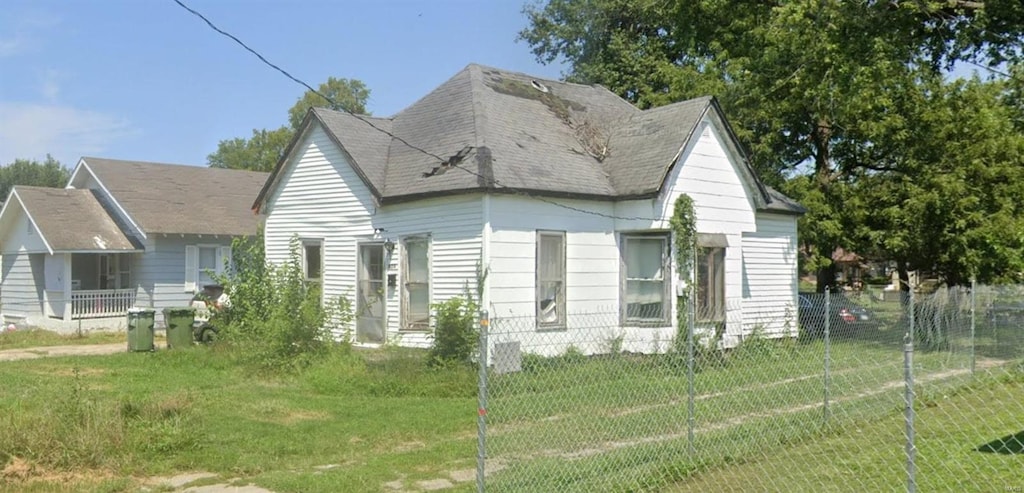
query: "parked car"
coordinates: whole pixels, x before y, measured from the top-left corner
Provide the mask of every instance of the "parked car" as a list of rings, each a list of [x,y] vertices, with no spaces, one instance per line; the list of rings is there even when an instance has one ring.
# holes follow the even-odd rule
[[[831,294],[829,300],[829,313],[826,317],[826,299],[823,293],[799,293],[799,303],[798,320],[801,327],[810,334],[821,336],[824,332],[826,318],[829,320],[829,333],[835,335],[846,333],[857,328],[872,327],[877,324],[877,318],[871,310],[852,301],[844,295],[840,293]]]

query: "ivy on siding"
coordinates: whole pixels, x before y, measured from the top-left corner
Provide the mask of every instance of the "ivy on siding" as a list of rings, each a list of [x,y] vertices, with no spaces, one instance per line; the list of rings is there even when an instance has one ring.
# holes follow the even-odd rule
[[[693,291],[691,274],[693,270],[693,264],[696,247],[696,218],[693,201],[687,194],[682,194],[675,200],[673,214],[669,221],[671,227],[676,263],[676,269],[679,274],[688,276],[685,289],[679,292],[676,298],[677,320],[677,334],[676,341],[685,340],[689,311],[689,301]]]

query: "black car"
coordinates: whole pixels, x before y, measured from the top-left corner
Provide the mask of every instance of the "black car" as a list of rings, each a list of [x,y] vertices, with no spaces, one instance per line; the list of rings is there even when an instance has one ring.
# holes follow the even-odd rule
[[[875,314],[868,309],[851,301],[844,295],[840,293],[832,293],[829,298],[829,312],[828,317],[830,335],[836,335],[849,332],[857,328],[874,326],[877,322]],[[826,314],[826,298],[824,293],[800,293],[798,320],[801,327],[810,334],[820,335],[824,333]]]

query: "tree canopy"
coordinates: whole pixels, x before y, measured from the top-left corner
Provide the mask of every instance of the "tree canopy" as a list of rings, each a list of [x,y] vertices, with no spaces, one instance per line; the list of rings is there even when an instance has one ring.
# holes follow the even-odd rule
[[[644,109],[707,94],[717,95],[762,177],[803,202],[810,211],[801,222],[801,241],[808,268],[818,271],[819,289],[834,281],[831,253],[840,246],[936,271],[950,282],[961,282],[973,275],[1001,278],[1018,269],[1018,261],[984,267],[982,260],[971,260],[985,241],[993,241],[1005,259],[1019,253],[1009,235],[994,235],[994,219],[971,220],[981,211],[998,210],[1015,224],[1021,214],[972,195],[975,185],[992,192],[983,180],[1000,180],[1020,165],[1010,152],[996,152],[1000,145],[1015,147],[1020,133],[1022,83],[1010,84],[1005,80],[950,81],[947,72],[961,62],[1016,68],[1024,45],[1024,4],[1015,0],[960,1],[932,0],[879,2],[832,0],[780,2],[752,2],[737,0],[551,0],[545,4],[525,7],[529,25],[520,34],[541,62],[568,61],[568,79],[603,85]],[[912,213],[913,207],[929,210],[930,224],[921,223],[926,216]],[[880,203],[892,204],[887,210],[875,206]]]
[[[331,108],[331,103],[320,94],[327,96],[337,103],[337,109],[357,114],[366,114],[365,105],[369,97],[370,91],[360,80],[331,77],[318,87],[319,94],[307,90],[288,111],[289,126],[282,126],[274,130],[262,129],[254,129],[250,138],[239,137],[220,141],[217,150],[207,157],[209,166],[218,168],[241,169],[257,171],[271,171],[284,154],[295,133],[299,128],[308,110],[313,107]]]
[[[65,187],[70,178],[70,171],[48,154],[42,163],[35,160],[16,159],[14,162],[0,168],[0,202],[5,202],[15,185],[49,187]]]

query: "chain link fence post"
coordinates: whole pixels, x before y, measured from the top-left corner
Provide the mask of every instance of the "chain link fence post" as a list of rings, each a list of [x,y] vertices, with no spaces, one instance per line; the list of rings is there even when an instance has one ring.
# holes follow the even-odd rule
[[[915,321],[915,303],[913,289],[909,293],[909,303],[910,311],[909,330],[904,341],[904,357],[905,403],[905,425],[906,441],[905,448],[906,458],[907,488],[908,493],[916,493],[916,456],[913,401],[914,401],[913,360]]]
[[[975,351],[976,339],[976,291],[977,289],[976,280],[972,277],[970,288],[970,366],[971,376],[974,377],[976,368],[976,355]]]
[[[695,322],[695,315],[694,313],[695,305],[692,294],[687,299],[687,383],[687,391],[688,395],[687,406],[687,417],[688,423],[687,428],[688,450],[689,456],[693,459],[695,452],[694,438],[695,426],[695,412],[694,408],[695,392],[694,374],[695,360],[695,342],[694,338]]]
[[[824,294],[825,300],[824,337],[824,399],[823,414],[824,424],[828,425],[830,411],[829,407],[830,395],[830,331],[831,307],[831,295],[830,287],[826,286]]]
[[[476,479],[477,493],[484,493],[485,489],[486,436],[487,428],[486,416],[487,412],[488,388],[488,340],[489,318],[487,310],[481,310],[479,314],[478,325],[479,337],[478,367],[478,442]]]

